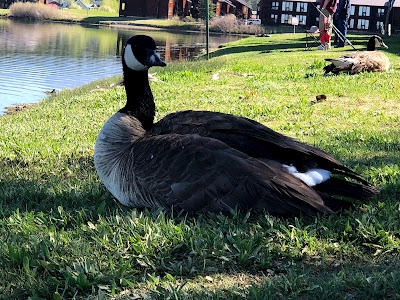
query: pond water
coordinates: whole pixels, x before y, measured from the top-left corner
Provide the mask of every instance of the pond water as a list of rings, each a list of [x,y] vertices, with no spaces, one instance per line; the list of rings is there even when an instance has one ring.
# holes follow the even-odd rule
[[[28,23],[5,19],[0,19],[0,78],[1,82],[0,105],[0,115],[6,106],[36,102],[46,97],[46,91],[59,90],[76,87],[98,79],[108,77],[122,73],[120,54],[124,44],[131,35],[140,34],[146,34],[151,36],[155,39],[161,53],[162,58],[168,62],[176,60],[192,59],[205,51],[205,35],[197,33],[183,34],[172,33],[164,31],[147,30],[135,27],[127,29],[104,27],[86,26],[56,23]],[[210,36],[210,48],[216,48],[220,44],[241,38],[236,36]]]

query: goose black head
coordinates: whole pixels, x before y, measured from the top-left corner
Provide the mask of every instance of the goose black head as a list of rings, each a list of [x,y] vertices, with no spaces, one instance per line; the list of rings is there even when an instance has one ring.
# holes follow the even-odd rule
[[[372,51],[376,49],[377,48],[383,48],[388,49],[388,46],[386,45],[381,37],[376,35],[374,35],[370,37],[367,47],[367,50],[372,50]]]
[[[156,44],[154,40],[150,37],[145,35],[137,35],[129,38],[125,47],[122,54],[122,62],[124,68],[128,68],[134,71],[147,71],[150,67],[155,66],[159,66],[163,67],[166,66],[166,63],[160,59],[159,53],[156,52]]]

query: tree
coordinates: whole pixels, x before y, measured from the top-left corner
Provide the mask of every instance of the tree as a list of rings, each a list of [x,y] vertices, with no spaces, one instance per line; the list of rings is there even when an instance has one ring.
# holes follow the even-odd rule
[[[393,8],[395,0],[387,0],[389,1],[384,4],[387,5],[388,8],[387,9],[385,22],[384,26],[385,30],[385,35],[388,35],[388,27],[390,20],[389,20],[392,8]]]
[[[216,15],[216,10],[215,12],[216,7],[212,0],[199,0],[197,6],[198,14],[198,18],[202,19],[206,19],[206,7],[208,1],[209,9],[209,17],[210,19]]]
[[[253,8],[251,9],[255,11],[257,10],[257,6],[259,1],[257,0],[249,0],[245,1]]]

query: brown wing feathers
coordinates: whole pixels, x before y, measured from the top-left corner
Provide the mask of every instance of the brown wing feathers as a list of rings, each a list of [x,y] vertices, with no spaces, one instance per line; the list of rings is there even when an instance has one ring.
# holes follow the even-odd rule
[[[171,123],[176,124],[173,128],[173,132],[180,134],[197,134],[217,139],[223,142],[229,146],[255,158],[266,158],[271,160],[275,160],[288,165],[295,164],[300,171],[305,171],[309,168],[313,168],[318,167],[326,169],[338,174],[342,174],[367,184],[359,175],[343,165],[337,160],[322,150],[297,141],[289,137],[283,135],[255,121],[245,118],[222,113],[207,111],[183,111],[168,115],[153,127],[152,132],[155,134],[163,134],[167,133]],[[201,118],[202,122],[201,126],[195,121]]]
[[[218,140],[192,135],[171,135],[153,137],[140,141],[137,149],[146,154],[137,157],[140,165],[130,167],[141,185],[137,188],[150,191],[155,195],[159,195],[167,205],[190,212],[215,211],[229,212],[233,208],[237,207],[243,210],[253,209],[258,210],[264,209],[272,213],[282,215],[297,214],[301,212],[308,214],[318,211],[331,212],[329,208],[325,207],[319,195],[298,179],[284,171],[276,163],[266,164],[228,147]],[[166,159],[152,161],[152,157],[161,157]]]

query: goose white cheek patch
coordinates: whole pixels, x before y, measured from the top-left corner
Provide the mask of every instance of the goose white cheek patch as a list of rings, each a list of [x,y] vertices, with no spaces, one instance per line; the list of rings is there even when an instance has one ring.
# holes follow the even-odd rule
[[[124,53],[124,59],[127,66],[131,69],[137,71],[143,71],[148,70],[148,66],[141,64],[136,58],[133,54],[132,49],[130,44],[126,45]]]
[[[315,168],[303,173],[297,171],[296,167],[293,166],[283,165],[287,170],[289,173],[303,181],[306,184],[311,187],[321,183],[327,181],[330,177],[331,172],[328,171],[323,169]]]

